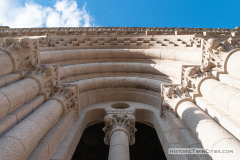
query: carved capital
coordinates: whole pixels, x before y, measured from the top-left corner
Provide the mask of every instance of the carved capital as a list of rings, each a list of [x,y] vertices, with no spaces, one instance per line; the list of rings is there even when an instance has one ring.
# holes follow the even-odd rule
[[[196,94],[200,93],[199,92],[199,87],[202,81],[207,78],[214,78],[214,76],[210,73],[212,72],[203,72],[201,68],[201,65],[182,65],[181,78],[181,84],[182,86],[187,88]]]
[[[135,132],[137,131],[135,127],[135,123],[134,110],[106,110],[106,115],[104,119],[105,123],[105,127],[103,129],[104,133],[105,131],[105,136],[104,140],[105,144],[110,145],[110,142],[111,136],[115,131],[119,131],[120,130],[124,132],[128,135],[129,139],[129,144],[132,145],[135,143]]]
[[[77,84],[62,84],[60,85],[55,87],[55,90],[51,92],[53,93],[49,99],[53,99],[57,100],[62,104],[63,108],[63,115],[67,113],[72,110],[74,110],[74,117],[77,118],[79,117],[79,88]]]
[[[60,82],[59,73],[58,75],[59,66],[57,65],[40,65],[36,67],[39,68],[35,71],[30,72],[29,75],[26,76],[26,78],[31,78],[35,80],[36,80],[39,85],[39,93],[49,92],[54,90],[56,86],[58,86]]]
[[[229,39],[225,38],[213,39],[213,38],[206,40],[203,39],[202,42],[202,55],[201,70],[204,72],[213,72],[211,71],[223,72],[224,70],[224,62],[226,58],[230,51],[232,51],[232,50],[240,47],[240,43],[238,42],[236,38],[230,37]]]
[[[223,62],[219,53],[220,52],[224,50],[224,48],[218,40],[214,39],[208,39],[208,41],[204,40],[203,39],[202,46],[202,64],[201,68],[203,72],[208,72],[212,71],[213,68],[220,69],[222,68]]]
[[[187,88],[179,84],[161,84],[161,102],[162,100],[161,107],[161,117],[164,117],[164,114],[166,110],[168,110],[173,111],[176,115],[177,117],[177,108],[180,103],[184,101],[193,101],[191,93]]]
[[[194,37],[190,39],[191,43],[191,46],[194,47],[200,47],[201,45],[201,38],[199,37]]]
[[[34,71],[38,69],[39,61],[39,60],[38,39],[23,38],[19,40],[18,39],[14,39],[10,37],[6,38],[5,38],[3,43],[0,44],[1,50],[6,50],[6,51],[11,53],[14,59],[15,72],[16,71]]]

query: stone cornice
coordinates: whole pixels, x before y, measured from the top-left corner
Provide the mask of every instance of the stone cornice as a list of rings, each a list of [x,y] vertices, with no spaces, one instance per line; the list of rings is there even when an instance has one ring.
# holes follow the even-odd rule
[[[156,27],[104,27],[69,27],[63,28],[65,27],[53,28],[11,28],[3,27],[5,28],[0,28],[0,36],[4,37],[5,36],[11,36],[8,34],[12,34],[20,36],[27,33],[28,36],[35,35],[43,35],[49,33],[55,33],[59,35],[77,34],[90,35],[122,35],[144,35],[142,34],[149,35],[190,35],[195,33],[198,34],[208,35],[213,33],[214,34],[229,34],[233,33],[235,37],[235,34],[240,33],[240,31],[239,27],[236,27],[236,29],[232,29],[210,28],[178,28]]]

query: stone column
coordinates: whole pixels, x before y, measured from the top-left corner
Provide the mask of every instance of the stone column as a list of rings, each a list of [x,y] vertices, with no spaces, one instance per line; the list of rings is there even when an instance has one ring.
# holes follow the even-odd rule
[[[213,160],[230,159],[236,160],[240,158],[239,153],[240,155],[240,143],[238,140],[222,127],[218,124],[210,117],[203,111],[196,106],[193,102],[186,101],[181,103],[178,107],[177,111],[178,115],[183,121],[189,129],[194,137],[199,140],[199,141],[205,149],[234,149],[234,153],[232,154],[213,154],[209,156],[211,156]]]
[[[229,75],[235,77],[240,78],[240,69],[239,71],[240,65],[239,63],[240,59],[240,49],[237,49],[235,50],[231,53],[229,54],[229,58],[227,59],[225,63],[226,63],[226,70],[228,74]]]
[[[109,160],[128,160],[130,159],[129,150],[129,141],[128,134],[123,131],[115,131],[111,136],[110,148],[109,153]]]
[[[0,154],[1,160],[22,160],[26,159],[33,150],[38,144],[41,139],[58,120],[62,116],[71,110],[78,106],[78,99],[77,92],[78,94],[78,89],[76,85],[70,85],[66,86],[58,86],[57,90],[47,102],[46,102],[30,115],[8,132],[0,139]]]
[[[39,66],[39,69],[31,74],[27,76],[27,78],[4,87],[0,88],[0,118],[10,112],[19,107],[39,94],[42,93],[51,91],[59,82],[58,77],[58,66]]]
[[[22,105],[26,102],[37,96],[39,92],[39,88],[38,83],[34,80],[30,78],[27,78],[20,81],[14,83],[2,88],[0,88],[0,118],[10,112]]]
[[[38,143],[45,134],[57,121],[62,113],[63,110],[61,105],[58,101],[54,100],[50,100],[46,102],[42,105],[42,106],[21,122],[16,126],[4,135],[0,140],[0,155],[1,159],[6,160],[15,160],[13,159],[23,160],[27,158],[27,157],[37,145]]]
[[[214,154],[210,155],[214,160],[229,159],[236,159],[236,160],[240,158],[239,153],[240,155],[240,142],[233,136],[223,128],[219,125],[210,117],[203,111],[194,104],[191,98],[192,93],[186,88],[180,85],[168,84],[162,84],[162,98],[164,103],[162,105],[163,108],[173,110],[177,116],[179,116],[186,125],[193,135],[205,149],[234,149],[234,154]]]
[[[205,98],[215,104],[219,107],[225,111],[230,113],[230,115],[231,115],[238,120],[240,120],[240,105],[239,107],[240,99],[240,90],[236,88],[225,84],[214,79],[205,79],[200,86],[200,92],[204,98]]]
[[[14,60],[12,56],[11,58],[9,55],[10,53],[8,54],[2,51],[0,51],[0,58],[1,56],[0,61],[0,69],[1,67],[0,73],[0,77],[11,73],[14,71],[14,63],[13,65]]]
[[[135,117],[133,116],[134,112],[135,111],[127,110],[106,110],[106,114],[107,114],[104,119],[105,123],[105,127],[103,129],[104,133],[105,131],[105,136],[104,140],[105,144],[110,145],[109,156],[108,160],[128,160],[130,159],[129,152],[129,145],[133,145],[135,142],[135,131],[136,133],[135,124]]]
[[[25,71],[34,71],[38,69],[39,61],[39,60],[38,39],[23,38],[19,40],[8,37],[4,39],[4,42],[0,44],[0,58],[1,56],[0,63],[0,68],[5,68],[1,70],[0,71],[0,76],[6,75],[14,72]]]

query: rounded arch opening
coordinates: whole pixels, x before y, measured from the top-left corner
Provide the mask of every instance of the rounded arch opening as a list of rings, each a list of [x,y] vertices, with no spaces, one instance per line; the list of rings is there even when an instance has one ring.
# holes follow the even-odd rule
[[[104,160],[108,159],[109,149],[109,145],[105,145],[103,140],[105,135],[101,128],[103,128],[105,124],[104,122],[98,123],[96,121],[96,124],[91,125],[85,129],[80,140],[73,156],[72,159],[73,160],[83,159],[88,160]],[[137,130],[135,137],[137,142],[133,145],[129,146],[130,154],[130,159],[133,160],[144,160],[148,159],[155,160],[153,159],[159,160],[157,159],[165,160],[166,158],[160,142],[155,129],[149,126],[142,123],[136,122],[136,127],[138,131]]]

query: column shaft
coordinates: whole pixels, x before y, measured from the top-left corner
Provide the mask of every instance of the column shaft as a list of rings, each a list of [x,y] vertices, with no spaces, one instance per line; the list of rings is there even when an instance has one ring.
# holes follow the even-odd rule
[[[41,139],[52,126],[56,123],[63,111],[62,105],[56,100],[50,100],[46,102],[45,102],[40,108],[35,111],[29,116],[16,126],[4,135],[0,140],[0,156],[2,160],[23,160],[27,158],[28,156],[33,150]]]
[[[110,143],[109,160],[128,160],[130,159],[129,154],[129,140],[128,136],[124,131],[118,130],[120,131],[116,131],[112,134]]]
[[[38,83],[34,80],[30,78],[27,78],[9,85],[0,89],[0,118],[10,112],[22,105],[26,102],[37,96],[39,91],[39,87]]]
[[[240,96],[240,90],[236,88],[225,84],[216,80],[212,79],[207,79],[203,81],[200,87],[200,91],[203,97],[210,101],[219,107],[227,112],[231,113],[229,114],[231,115],[238,120],[240,120]]]
[[[205,149],[219,149],[217,148],[225,149],[229,148],[230,149],[234,149],[234,154],[213,154],[212,157],[214,160],[229,159],[240,159],[240,142],[234,137],[219,125],[211,118],[204,112],[200,109],[193,103],[189,101],[184,101],[186,102],[183,102],[178,106],[177,113],[181,118],[192,133],[200,142]]]
[[[0,77],[11,73],[13,72],[13,66],[11,58],[5,53],[1,51],[0,52],[0,58],[1,56],[0,61],[0,69],[1,67],[0,72]]]
[[[233,53],[229,58],[227,61],[226,69],[227,69],[228,74],[234,77],[240,78],[240,68],[239,70],[240,66],[240,62],[239,64],[240,58],[240,51],[236,51],[238,52]]]

